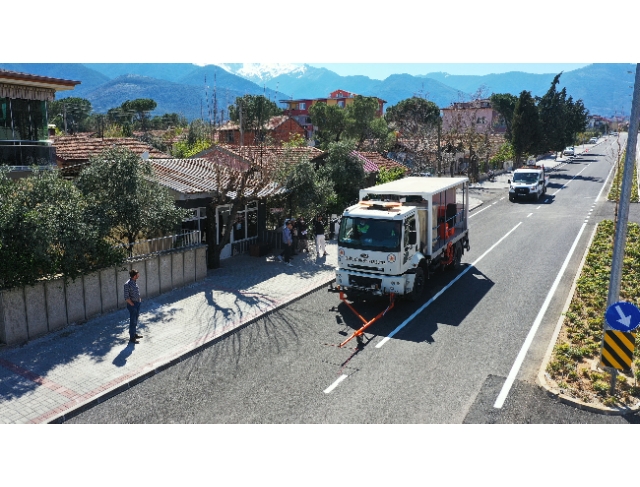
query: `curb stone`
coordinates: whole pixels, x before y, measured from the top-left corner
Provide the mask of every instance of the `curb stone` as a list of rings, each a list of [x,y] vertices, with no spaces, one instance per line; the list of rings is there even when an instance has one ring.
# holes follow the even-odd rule
[[[551,376],[545,371],[550,360],[565,318],[567,312],[573,298],[577,284],[586,260],[587,255],[591,246],[597,230],[596,224],[587,244],[586,249],[580,263],[568,295],[557,323],[548,348],[538,373],[536,381],[540,387],[546,391],[548,395],[558,400],[562,403],[587,411],[594,413],[606,415],[629,415],[637,413],[640,409],[640,400],[634,406],[628,407],[617,407],[613,408],[599,404],[586,403],[571,396],[564,394],[562,389],[553,388],[546,379]]]
[[[206,349],[232,334],[248,326],[262,318],[310,294],[335,281],[335,277],[334,276],[317,283],[310,288],[301,293],[283,301],[277,304],[272,308],[266,310],[258,315],[250,317],[236,326],[225,331],[218,336],[212,337],[194,348],[175,357],[171,358],[149,370],[144,370],[123,383],[106,390],[101,394],[46,421],[49,424],[60,424],[125,391],[151,377],[185,360]]]

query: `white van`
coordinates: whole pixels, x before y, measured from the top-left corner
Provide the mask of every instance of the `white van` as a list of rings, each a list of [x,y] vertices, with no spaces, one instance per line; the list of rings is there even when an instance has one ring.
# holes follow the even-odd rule
[[[594,137],[592,137],[591,139],[590,137],[589,144],[596,144],[598,142],[598,138]]]

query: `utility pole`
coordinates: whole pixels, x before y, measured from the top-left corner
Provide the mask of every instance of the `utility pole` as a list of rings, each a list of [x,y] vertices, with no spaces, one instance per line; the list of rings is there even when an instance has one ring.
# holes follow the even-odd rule
[[[607,309],[619,300],[621,278],[626,240],[630,198],[633,181],[633,172],[636,161],[636,148],[640,114],[640,64],[637,64],[635,78],[630,121],[625,159],[623,170],[622,184],[619,199],[619,216],[617,220],[614,238],[610,281],[607,300]],[[610,388],[610,393],[614,394],[617,374],[617,370],[612,368]],[[604,330],[611,329],[605,320]]]

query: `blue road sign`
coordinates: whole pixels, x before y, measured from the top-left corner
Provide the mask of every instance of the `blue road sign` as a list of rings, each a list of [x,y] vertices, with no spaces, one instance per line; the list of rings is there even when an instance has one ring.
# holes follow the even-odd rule
[[[605,319],[608,325],[615,330],[626,332],[632,331],[640,325],[640,309],[631,303],[622,301],[613,304],[605,311]]]

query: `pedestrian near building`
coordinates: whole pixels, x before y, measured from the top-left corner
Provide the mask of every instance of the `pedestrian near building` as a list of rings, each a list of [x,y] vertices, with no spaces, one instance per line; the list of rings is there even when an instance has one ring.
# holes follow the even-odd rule
[[[293,241],[291,254],[294,255],[298,255],[298,248],[299,238],[298,223],[295,219],[291,219],[292,227],[291,232],[292,230],[292,241]]]
[[[130,278],[124,285],[124,298],[127,304],[127,309],[129,312],[130,317],[129,334],[131,343],[139,344],[138,339],[143,338],[142,335],[137,334],[136,330],[139,316],[141,301],[140,292],[136,281],[139,279],[139,272],[132,268],[129,273]]]
[[[292,266],[290,261],[293,249],[292,227],[293,227],[292,221],[287,221],[283,230],[284,257],[284,261],[287,266]]]
[[[303,217],[300,215],[297,221],[297,225],[299,237],[297,250],[300,252],[308,252],[307,239],[308,241],[308,227]]]
[[[321,215],[318,215],[314,223],[314,231],[316,243],[316,256],[319,258],[328,255],[325,248],[325,226]]]

